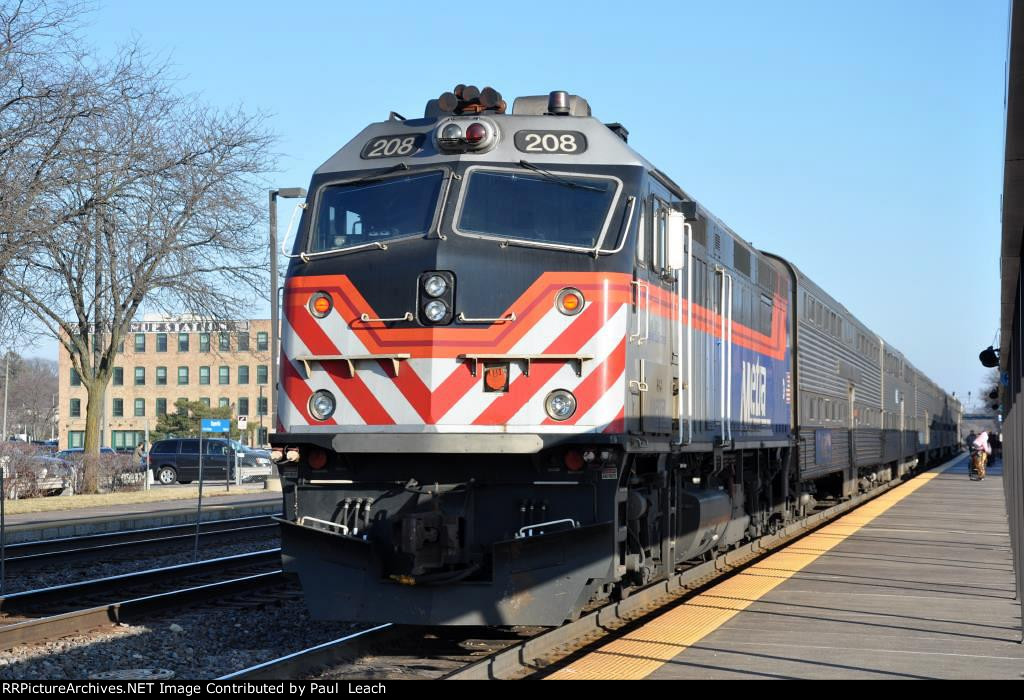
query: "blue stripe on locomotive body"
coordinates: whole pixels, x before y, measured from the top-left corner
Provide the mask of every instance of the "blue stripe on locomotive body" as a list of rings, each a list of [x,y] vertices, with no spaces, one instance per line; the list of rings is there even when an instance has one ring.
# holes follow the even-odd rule
[[[732,355],[732,411],[731,420],[734,437],[741,433],[744,439],[771,439],[786,438],[791,430],[791,409],[787,384],[787,378],[790,374],[791,353],[787,350],[783,359],[776,359],[750,349],[734,345]]]

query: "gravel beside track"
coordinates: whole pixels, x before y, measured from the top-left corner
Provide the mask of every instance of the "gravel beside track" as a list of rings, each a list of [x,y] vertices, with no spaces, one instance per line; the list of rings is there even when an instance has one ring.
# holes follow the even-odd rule
[[[192,544],[177,547],[175,552],[168,553],[166,549],[147,555],[134,552],[125,557],[109,561],[84,561],[67,563],[6,575],[4,589],[6,594],[123,574],[186,563],[193,561]],[[279,538],[276,534],[270,537],[263,536],[250,537],[228,544],[204,544],[200,540],[199,559],[211,559],[279,547]]]
[[[204,606],[155,616],[144,624],[119,626],[43,644],[22,646],[0,654],[0,680],[87,679],[91,674],[136,669],[169,669],[177,679],[211,679],[312,644],[338,638],[360,628],[348,623],[311,621],[300,598],[281,599],[257,608],[247,607],[244,598],[239,598],[236,607]]]

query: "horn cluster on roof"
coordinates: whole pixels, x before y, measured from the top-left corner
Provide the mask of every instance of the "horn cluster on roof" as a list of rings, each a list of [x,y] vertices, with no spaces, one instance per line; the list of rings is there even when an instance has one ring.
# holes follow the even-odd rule
[[[504,114],[507,106],[500,93],[491,87],[485,87],[481,90],[475,86],[458,84],[452,92],[444,92],[438,99],[437,104],[441,111],[456,114],[478,114],[488,111],[498,114]]]

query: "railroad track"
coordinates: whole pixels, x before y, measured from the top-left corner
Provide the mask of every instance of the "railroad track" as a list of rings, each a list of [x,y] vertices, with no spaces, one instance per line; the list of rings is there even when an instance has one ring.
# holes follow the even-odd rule
[[[0,650],[7,650],[19,644],[44,642],[124,622],[132,622],[155,612],[238,596],[237,604],[262,604],[270,601],[263,592],[273,588],[276,596],[298,596],[300,592],[294,582],[280,570],[280,548],[231,556],[12,594],[0,598]]]
[[[12,544],[5,546],[5,566],[8,573],[14,574],[29,570],[61,565],[76,561],[102,559],[109,562],[132,557],[141,551],[151,554],[161,554],[192,545],[195,535],[195,524],[187,524],[98,534]],[[273,522],[271,514],[204,522],[200,524],[200,545],[235,541],[242,539],[276,534],[279,526]]]
[[[820,510],[771,534],[678,573],[670,578],[631,592],[627,598],[589,611],[577,620],[555,628],[423,628],[383,624],[224,676],[222,680],[302,678],[391,680],[412,678],[463,679],[512,679],[525,677],[605,640],[616,631],[642,622],[727,576],[735,574],[785,544],[789,544],[904,482],[896,479],[848,501]]]

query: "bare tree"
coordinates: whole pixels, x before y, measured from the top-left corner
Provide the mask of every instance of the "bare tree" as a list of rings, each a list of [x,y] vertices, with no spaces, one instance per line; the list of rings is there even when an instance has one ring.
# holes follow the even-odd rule
[[[58,166],[66,139],[76,121],[88,115],[93,105],[87,71],[82,70],[80,50],[74,33],[85,8],[81,3],[39,0],[0,1],[0,276],[4,276],[7,263],[21,252],[27,243],[40,233],[34,214],[38,196],[61,184]],[[0,292],[0,338],[11,335],[21,317],[15,305]]]
[[[37,357],[25,358],[12,352],[10,368],[8,394],[8,424],[10,433],[25,433],[30,439],[41,440],[49,439],[54,428],[55,398],[58,388],[57,363],[52,360]],[[4,372],[0,370],[0,393],[4,390]]]
[[[177,94],[164,66],[152,64],[136,47],[129,47],[107,65],[74,58],[74,69],[61,74],[80,85],[73,100],[79,107],[72,119],[61,122],[60,146],[47,155],[46,173],[28,198],[34,233],[19,240],[17,254],[7,257],[0,279],[0,296],[6,295],[61,343],[87,392],[85,444],[87,490],[94,489],[103,401],[118,349],[141,308],[214,317],[233,315],[262,295],[266,253],[258,227],[262,219],[260,175],[270,169],[271,136],[265,130],[262,117],[240,109],[224,112],[203,106],[192,96]]]

